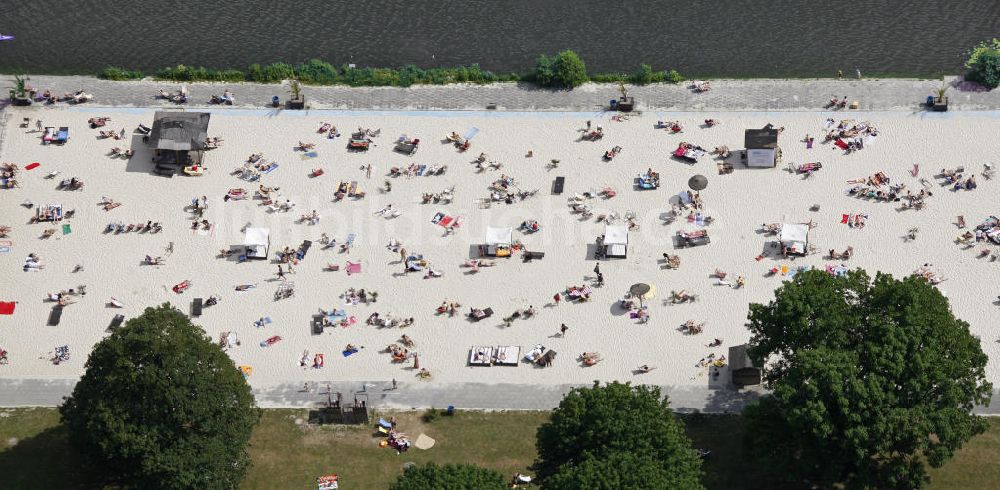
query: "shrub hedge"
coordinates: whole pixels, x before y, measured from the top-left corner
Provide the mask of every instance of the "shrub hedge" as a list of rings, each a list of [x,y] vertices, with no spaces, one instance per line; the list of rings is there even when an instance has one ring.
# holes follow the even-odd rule
[[[572,51],[564,51],[553,57],[541,56],[532,71],[525,73],[497,73],[483,69],[478,65],[423,69],[413,65],[406,65],[399,69],[343,66],[337,67],[316,58],[296,65],[286,63],[252,64],[244,70],[230,69],[221,70],[179,65],[158,70],[151,76],[158,80],[185,82],[209,81],[220,82],[279,83],[284,80],[295,79],[307,85],[388,86],[405,87],[416,85],[441,85],[459,83],[485,84],[503,82],[529,81],[545,87],[562,87],[571,88],[590,80],[598,82],[629,82],[638,84],[659,83],[676,83],[684,80],[676,71],[653,71],[649,65],[644,65],[633,75],[616,73],[587,75],[583,61]],[[136,80],[146,76],[141,72],[110,66],[98,73],[98,78],[110,80]]]

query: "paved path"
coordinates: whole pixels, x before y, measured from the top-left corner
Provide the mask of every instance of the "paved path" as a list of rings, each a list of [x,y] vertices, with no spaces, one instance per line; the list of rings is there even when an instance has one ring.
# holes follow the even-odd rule
[[[474,383],[444,384],[414,381],[399,382],[396,390],[392,389],[391,379],[365,382],[310,382],[309,392],[303,391],[303,383],[284,384],[263,390],[255,389],[254,394],[258,405],[265,408],[315,408],[326,402],[327,386],[333,393],[342,392],[344,403],[350,403],[354,397],[365,400],[370,408],[405,410],[433,407],[442,408],[452,405],[459,409],[512,410],[548,410],[556,407],[565,394],[577,385],[485,384]],[[749,402],[754,400],[761,394],[761,390],[747,390],[686,386],[678,387],[662,386],[663,392],[669,396],[671,407],[680,412],[700,411],[714,413],[738,413]],[[70,394],[76,380],[66,379],[0,379],[0,406],[7,407],[42,406],[57,406]],[[995,390],[990,406],[975,408],[974,413],[986,415],[1000,415],[1000,390]]]
[[[459,409],[516,410],[548,410],[556,407],[564,395],[576,385],[541,385],[464,383],[458,384],[437,384],[433,382],[403,381],[393,391],[391,381],[382,380],[363,382],[310,382],[310,390],[306,393],[303,383],[286,384],[254,391],[258,405],[267,408],[302,408],[318,406],[326,401],[327,386],[334,393],[341,392],[346,403],[356,397],[367,400],[368,407],[406,410],[433,407],[443,408],[452,405]],[[55,406],[61,404],[64,397],[71,393],[76,380],[66,379],[0,379],[0,406]],[[756,398],[759,392],[702,388],[685,386],[681,387],[662,387],[670,398],[672,406],[680,411],[700,410],[710,412],[739,412],[745,403]]]
[[[941,81],[905,79],[868,80],[719,80],[711,82],[713,89],[706,93],[694,94],[686,84],[631,87],[630,92],[637,100],[642,111],[801,111],[822,109],[833,95],[859,101],[863,110],[922,110],[921,102],[941,85]],[[485,86],[463,85],[393,88],[307,87],[303,89],[309,108],[348,110],[485,110],[489,104],[495,104],[498,110],[563,111],[585,112],[600,110],[619,93],[614,85],[589,84],[571,91],[544,90],[527,84],[504,83]],[[83,89],[95,95],[93,106],[172,107],[170,103],[153,98],[160,88],[170,91],[177,90],[181,84],[151,81],[115,82],[77,76],[33,76],[29,82],[35,87],[61,93]],[[286,100],[288,94],[287,85],[231,84],[187,84],[191,100],[185,107],[205,106],[211,96],[228,88],[233,91],[240,107],[262,108],[275,94]],[[986,92],[956,78],[948,77],[950,105],[955,110],[1000,110],[1000,90]]]

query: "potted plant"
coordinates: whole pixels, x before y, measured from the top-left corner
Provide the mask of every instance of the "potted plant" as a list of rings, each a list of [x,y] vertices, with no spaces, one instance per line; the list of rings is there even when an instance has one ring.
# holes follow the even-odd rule
[[[619,91],[621,95],[619,100],[617,104],[617,110],[624,112],[631,112],[634,108],[635,102],[633,97],[629,97],[627,89],[623,82],[619,82]]]
[[[291,98],[288,103],[290,109],[304,109],[305,103],[304,95],[302,95],[300,81],[292,79],[289,84],[289,89],[291,94]]]
[[[26,76],[15,75],[14,79],[15,81],[15,86],[9,91],[12,104],[16,106],[26,106],[31,105],[32,101],[27,88],[26,82],[29,78]]]
[[[932,108],[933,111],[943,112],[948,110],[948,99],[945,94],[949,88],[947,84],[943,83],[940,87],[935,90],[936,96],[933,101]]]

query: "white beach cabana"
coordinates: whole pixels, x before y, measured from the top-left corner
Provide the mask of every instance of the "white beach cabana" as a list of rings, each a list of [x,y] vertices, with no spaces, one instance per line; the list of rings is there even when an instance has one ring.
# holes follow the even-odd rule
[[[806,224],[793,224],[783,223],[779,235],[779,241],[784,250],[786,248],[789,254],[806,255],[808,248],[808,240],[809,226]]]
[[[746,129],[745,134],[746,161],[747,167],[766,168],[774,168],[780,160],[781,151],[778,145],[778,130],[771,127],[760,129]]]
[[[614,225],[607,225],[605,231],[603,245],[605,248],[605,256],[610,257],[618,257],[623,258],[627,256],[628,238],[628,231],[626,226]]]
[[[486,231],[485,241],[486,255],[502,257],[510,256],[512,240],[513,229],[509,227],[488,227]]]
[[[245,230],[244,245],[246,248],[246,257],[249,259],[265,259],[268,257],[269,243],[269,228],[248,228]]]

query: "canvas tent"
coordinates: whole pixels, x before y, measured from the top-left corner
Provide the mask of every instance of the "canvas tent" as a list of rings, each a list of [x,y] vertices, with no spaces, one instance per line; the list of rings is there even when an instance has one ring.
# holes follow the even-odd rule
[[[605,231],[603,242],[605,249],[605,255],[608,257],[618,257],[623,258],[627,256],[628,238],[628,231],[625,226],[611,225],[607,225]]]
[[[781,151],[778,145],[778,129],[771,127],[766,127],[762,129],[746,129],[745,134],[746,162],[749,167],[757,167],[762,168],[775,167],[780,159]]]
[[[186,151],[200,151],[205,150],[205,141],[207,137],[207,130],[211,114],[198,112],[157,111],[154,116],[152,127],[149,137],[149,143],[151,147],[157,150]]]
[[[740,345],[729,347],[729,366],[732,383],[738,387],[761,384],[761,370],[753,365],[752,361],[747,354],[747,343]]]
[[[486,233],[485,239],[486,255],[505,257],[510,255],[512,240],[512,228],[508,227],[504,228],[492,227],[488,227]]]
[[[793,224],[783,223],[779,235],[779,241],[781,245],[789,254],[806,255],[808,248],[808,240],[809,226],[806,224]]]
[[[245,232],[244,245],[247,249],[245,254],[248,259],[265,259],[268,257],[269,243],[269,229],[265,228],[247,228]]]

